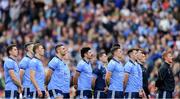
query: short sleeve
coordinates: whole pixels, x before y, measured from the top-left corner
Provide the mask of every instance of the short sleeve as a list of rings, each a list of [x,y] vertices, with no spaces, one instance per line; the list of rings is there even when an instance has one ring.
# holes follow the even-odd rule
[[[111,60],[107,67],[107,70],[111,72],[113,72],[115,68],[115,65]]]
[[[20,61],[19,65],[20,69],[24,69],[24,71],[27,67],[27,64],[25,59],[24,58]]]
[[[37,71],[35,70],[37,70],[36,66],[37,66],[36,60],[31,60],[30,63],[30,67],[29,65],[30,69],[31,70]]]
[[[77,66],[77,67],[76,71],[81,72],[83,71],[83,65],[80,61]]]
[[[14,65],[13,61],[8,60],[8,61],[5,62],[4,65],[8,70],[14,69]]]
[[[124,67],[124,71],[127,73],[130,73],[132,68],[132,65],[128,62],[127,62]]]
[[[55,65],[59,62],[53,58],[48,64],[49,69],[53,70],[54,71],[55,70],[57,65]]]

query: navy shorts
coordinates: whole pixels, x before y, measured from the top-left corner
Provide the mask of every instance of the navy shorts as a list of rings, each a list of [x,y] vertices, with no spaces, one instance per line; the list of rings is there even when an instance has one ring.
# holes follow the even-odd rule
[[[52,89],[54,90],[50,90],[48,91],[49,93],[50,98],[55,98],[59,96],[63,96],[63,95],[62,91],[57,89]]]
[[[30,96],[30,88],[23,88],[23,93],[22,94],[24,98],[29,98]]]
[[[5,90],[5,98],[19,98],[19,94],[17,90]]]
[[[70,98],[70,97],[69,93],[63,93],[63,98]]]
[[[108,98],[124,98],[123,93],[122,91],[116,91],[108,90],[107,97]]]
[[[173,96],[172,92],[168,91],[159,91],[158,94],[158,98],[164,98],[164,99],[168,98],[172,98]]]
[[[139,96],[139,92],[126,92],[125,94],[125,98],[127,99],[132,98],[136,98],[134,99],[141,98]]]
[[[96,90],[94,93],[94,98],[98,98],[96,99],[103,98],[107,98],[107,93],[103,92],[105,91],[100,91]]]
[[[30,98],[45,98],[45,91],[41,91],[42,93],[42,97],[38,97],[38,92],[36,91],[34,92],[30,92]]]
[[[76,97],[79,98],[92,98],[92,91],[90,90],[78,90],[76,94]]]

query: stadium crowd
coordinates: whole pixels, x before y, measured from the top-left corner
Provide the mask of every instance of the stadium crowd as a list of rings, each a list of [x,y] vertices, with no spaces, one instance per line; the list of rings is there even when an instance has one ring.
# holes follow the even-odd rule
[[[159,68],[162,62],[162,52],[169,48],[173,50],[174,63],[173,64],[173,71],[175,82],[175,90],[174,97],[179,97],[180,93],[180,4],[179,0],[0,0],[0,71],[0,87],[1,91],[0,96],[3,96],[4,88],[4,80],[3,61],[7,58],[7,54],[5,53],[7,45],[14,43],[18,45],[19,50],[19,54],[18,59],[21,60],[24,54],[24,44],[31,41],[36,42],[40,42],[44,45],[46,50],[45,55],[43,62],[45,67],[47,67],[48,61],[52,58],[55,53],[54,46],[59,42],[66,44],[71,57],[67,64],[73,69],[76,68],[78,62],[80,61],[81,57],[79,52],[82,47],[87,45],[94,49],[94,54],[102,49],[104,49],[106,53],[109,53],[111,46],[116,43],[121,44],[124,52],[131,48],[140,47],[144,49],[148,53],[148,57],[146,62],[146,66],[148,70],[148,88],[152,97],[155,95],[155,82]]]

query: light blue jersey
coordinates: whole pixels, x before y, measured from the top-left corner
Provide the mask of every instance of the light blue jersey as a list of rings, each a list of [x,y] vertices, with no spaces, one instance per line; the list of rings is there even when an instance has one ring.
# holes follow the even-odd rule
[[[138,81],[139,86],[139,90],[143,89],[143,78],[141,65],[138,63],[137,62],[138,70],[139,82]]]
[[[10,76],[9,71],[10,70],[14,70],[15,75],[20,82],[19,68],[17,63],[13,58],[9,57],[5,60],[4,64],[4,68],[5,82],[5,90],[16,90],[17,92],[18,88],[14,83]]]
[[[113,59],[112,58],[108,64],[108,65],[107,69],[109,73],[110,71],[112,74],[110,80],[109,90],[118,91],[123,91],[123,84],[124,72],[124,68],[121,62],[117,60],[114,58]]]
[[[129,74],[128,82],[127,83],[125,92],[139,92],[140,85],[139,84],[141,81],[139,75],[139,73],[138,68],[139,68],[136,62],[134,62],[130,60],[125,64],[124,68],[125,70],[126,71],[124,72]]]
[[[48,90],[51,90],[56,89],[60,90],[64,93],[69,93],[70,87],[70,78],[71,80],[70,76],[70,72],[69,68],[61,59],[56,56],[48,63],[49,68],[52,70],[53,70],[53,71],[50,82],[49,82],[48,86]]]
[[[23,69],[24,71],[23,80],[22,78],[22,83],[24,88],[30,88],[31,81],[30,80],[30,70],[29,66],[31,66],[29,64],[32,58],[27,55],[20,61],[19,65],[20,69]]]
[[[30,62],[29,67],[31,68],[29,69],[35,71],[35,79],[41,91],[45,91],[44,82],[45,84],[45,73],[42,61],[36,57],[34,57]],[[36,89],[34,85],[32,83],[31,85],[30,92],[32,92],[36,91]]]
[[[91,90],[92,80],[92,68],[90,63],[84,60],[82,60],[78,63],[77,67],[77,71],[81,74],[80,75],[78,79],[78,90]]]

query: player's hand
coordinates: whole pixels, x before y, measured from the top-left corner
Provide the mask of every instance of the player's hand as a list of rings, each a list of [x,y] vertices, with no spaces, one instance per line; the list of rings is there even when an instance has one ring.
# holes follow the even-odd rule
[[[75,85],[74,86],[74,87],[77,91],[77,87],[79,86]]]
[[[23,92],[23,86],[22,85],[18,88],[18,92],[21,93]]]
[[[42,93],[40,89],[37,90],[38,94],[38,97],[42,97]]]
[[[49,95],[49,93],[46,89],[45,94],[47,98]]]
[[[155,92],[157,93],[158,92],[158,88],[156,86],[155,88]]]
[[[125,96],[125,91],[123,91],[123,96]]]
[[[108,90],[108,86],[107,85],[104,89],[105,94]]]
[[[139,93],[139,97],[143,97],[143,90],[140,90]]]

